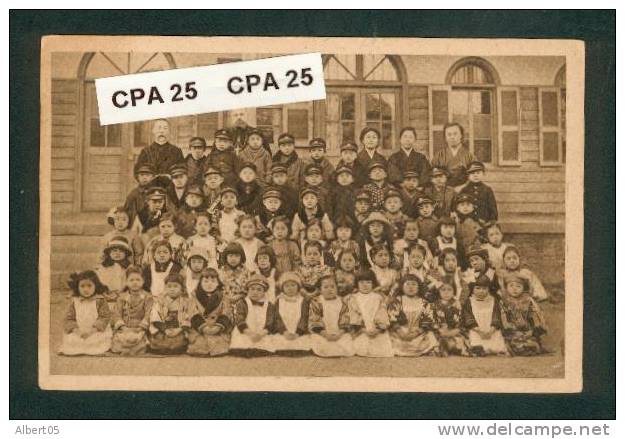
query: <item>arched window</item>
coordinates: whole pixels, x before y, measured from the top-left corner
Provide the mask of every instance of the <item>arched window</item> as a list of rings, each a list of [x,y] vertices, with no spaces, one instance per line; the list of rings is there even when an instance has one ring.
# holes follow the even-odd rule
[[[394,150],[394,144],[401,121],[401,99],[403,87],[406,81],[406,72],[400,57],[392,55],[372,54],[355,55],[349,54],[324,54],[324,72],[327,88],[326,98],[322,112],[325,112],[325,129],[322,134],[326,136],[329,147],[329,153],[336,156],[340,144],[346,140],[358,140],[359,133],[366,126],[376,127],[382,134],[380,145],[381,152]]]

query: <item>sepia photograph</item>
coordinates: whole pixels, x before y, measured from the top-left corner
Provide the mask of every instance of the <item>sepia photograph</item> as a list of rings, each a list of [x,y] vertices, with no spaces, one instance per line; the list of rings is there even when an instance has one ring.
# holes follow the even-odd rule
[[[39,383],[43,389],[118,390],[284,390],[494,392],[574,392],[582,390],[584,47],[580,42],[553,40],[460,40],[393,38],[96,37],[52,36],[42,42]],[[245,108],[102,125],[97,79],[266,59],[301,53],[320,53],[326,99]],[[131,91],[120,106],[145,98]],[[249,78],[240,81],[242,93],[255,87]]]

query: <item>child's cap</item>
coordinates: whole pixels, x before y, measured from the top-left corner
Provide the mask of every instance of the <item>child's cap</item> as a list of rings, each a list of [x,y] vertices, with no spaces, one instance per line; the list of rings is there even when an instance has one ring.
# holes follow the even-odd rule
[[[524,292],[528,291],[529,287],[528,283],[528,279],[522,276],[517,273],[508,273],[504,278],[504,285],[506,286],[511,283],[515,282],[520,284],[523,286],[523,290]]]
[[[466,257],[467,259],[471,257],[472,256],[478,256],[486,261],[488,261],[488,251],[479,244],[475,244],[471,246],[470,246],[466,253]]]
[[[288,172],[287,167],[279,163],[274,163],[271,168],[271,173],[274,174],[282,173],[286,173]]]
[[[304,172],[304,175],[307,176],[317,174],[317,175],[321,175],[323,174],[323,170],[317,165],[313,163],[306,165]]]
[[[352,151],[357,152],[358,150],[358,146],[352,141],[348,140],[348,141],[343,142],[340,148],[340,152],[347,151]]]
[[[404,180],[410,178],[419,178],[419,174],[415,171],[407,170],[403,173],[403,178]]]
[[[340,167],[336,169],[336,175],[338,176],[339,174],[346,173],[353,175],[353,171],[350,167],[344,166],[340,166]]]
[[[244,162],[239,169],[239,173],[240,172],[245,169],[248,168],[252,170],[256,173],[257,173],[257,168],[255,164],[250,162]]]
[[[186,174],[189,172],[185,163],[177,163],[173,165],[169,168],[169,173],[172,177],[176,175]]]
[[[182,286],[184,290],[185,284],[185,280],[183,276],[179,273],[171,273],[165,278],[164,282],[165,284],[172,283],[176,283]]]
[[[316,148],[323,148],[325,152],[326,146],[326,142],[323,138],[317,137],[312,139],[311,139],[309,143],[309,146],[311,149]]]
[[[204,194],[202,190],[199,185],[190,185],[192,186],[188,187],[186,194],[187,196],[192,194],[195,195],[202,197],[204,197]]]
[[[155,175],[155,171],[153,166],[151,164],[147,163],[145,164],[141,164],[135,167],[134,171],[134,175],[136,176],[140,174],[148,174]]]
[[[249,139],[252,135],[256,135],[260,137],[260,138],[264,140],[264,138],[263,134],[261,130],[257,128],[252,128],[247,131],[247,139]]]
[[[269,286],[267,280],[261,275],[257,273],[256,273],[249,278],[246,284],[246,287],[249,288],[254,285],[260,285],[266,290],[267,290]]]
[[[282,133],[278,138],[278,145],[287,144],[293,144],[295,143],[295,139],[293,135],[289,133]]]
[[[209,166],[209,168],[208,166],[204,172],[204,175],[205,177],[209,175],[222,175],[222,172],[217,167]]]
[[[230,186],[226,186],[220,190],[220,196],[222,196],[227,193],[232,193],[236,195],[238,198],[238,191],[234,188]]]
[[[192,148],[200,148],[205,149],[207,146],[206,140],[202,137],[192,137],[189,141],[189,147]]]
[[[215,138],[216,139],[220,138],[218,139],[232,140],[232,138],[228,130],[226,129],[219,129],[215,131],[214,139]]]
[[[263,200],[271,198],[275,198],[281,200],[282,200],[282,196],[280,192],[280,191],[273,189],[268,189],[263,192],[262,198]]]
[[[369,193],[365,190],[361,189],[356,194],[356,201],[361,200],[371,202],[371,197]]]
[[[390,198],[400,198],[401,200],[401,194],[397,191],[393,189],[391,189],[387,191],[384,198],[385,201]]]
[[[448,176],[449,174],[447,168],[442,166],[436,167],[436,166],[432,168],[431,172],[431,176],[445,175]]]
[[[386,216],[380,212],[376,211],[370,213],[368,217],[363,221],[362,226],[366,228],[369,224],[375,222],[379,222],[387,226],[390,226],[390,223]]]
[[[284,284],[288,282],[295,282],[301,289],[302,283],[302,281],[300,276],[297,272],[291,271],[282,274],[279,278],[278,283],[277,285],[279,289],[282,289]]]
[[[129,253],[133,253],[127,239],[125,237],[121,236],[116,236],[111,239],[111,240],[107,242],[105,249],[106,252],[106,250],[110,250],[115,248],[124,250]]]
[[[146,197],[148,200],[153,199],[165,199],[166,194],[164,189],[160,187],[156,186],[157,187],[152,187],[148,189]]]
[[[423,205],[430,204],[434,205],[434,200],[427,196],[422,196],[418,198],[417,202],[417,206],[419,207]]]
[[[478,161],[472,161],[469,165],[468,169],[467,170],[467,174],[480,171],[485,171],[485,167],[483,163]]]
[[[303,198],[305,195],[310,194],[314,194],[318,199],[319,195],[318,191],[312,188],[306,188],[300,192],[300,198]]]
[[[454,204],[456,206],[461,203],[466,202],[470,202],[468,203],[474,204],[474,198],[469,194],[461,193],[456,196]]]
[[[380,168],[387,172],[387,169],[386,164],[380,161],[376,160],[375,160],[371,162],[368,167],[368,172],[370,173],[373,169]]]
[[[206,250],[201,247],[191,247],[187,256],[187,262],[191,260],[193,258],[200,258],[208,262],[208,254]]]

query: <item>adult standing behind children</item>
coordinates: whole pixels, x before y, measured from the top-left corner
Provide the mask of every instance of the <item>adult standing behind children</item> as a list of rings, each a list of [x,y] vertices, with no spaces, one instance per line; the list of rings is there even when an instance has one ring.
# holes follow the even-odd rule
[[[369,166],[372,162],[378,162],[382,163],[386,166],[387,162],[386,158],[377,151],[380,139],[381,138],[380,133],[377,129],[370,127],[365,127],[361,132],[360,137],[360,141],[364,148],[358,153],[356,160],[363,169],[368,170]]]
[[[248,139],[252,131],[257,129],[248,123],[248,112],[244,109],[236,109],[230,111],[229,114],[230,128],[229,133],[232,140],[234,149],[237,153],[237,155],[246,148]],[[265,150],[271,154],[271,150],[269,144],[266,139],[262,135],[262,145]]]
[[[415,144],[417,136],[416,131],[413,127],[404,127],[400,132],[399,140],[400,144],[399,150],[392,154],[389,158],[389,182],[394,185],[398,186],[403,181],[405,172],[410,171],[416,172],[419,180],[418,185],[420,188],[429,182],[430,163],[422,153],[415,151]]]
[[[152,166],[157,175],[168,175],[170,168],[175,164],[184,162],[184,158],[181,149],[169,142],[170,136],[170,123],[165,119],[157,119],[153,125],[152,132],[154,140],[152,144],[142,150],[137,161],[137,167],[148,163]]]
[[[439,167],[445,167],[448,171],[450,175],[447,183],[449,186],[456,187],[463,185],[467,181],[466,170],[471,162],[475,160],[474,156],[467,147],[463,144],[464,136],[464,130],[460,123],[453,123],[444,124],[444,131],[446,147],[436,152],[432,161],[432,166]]]

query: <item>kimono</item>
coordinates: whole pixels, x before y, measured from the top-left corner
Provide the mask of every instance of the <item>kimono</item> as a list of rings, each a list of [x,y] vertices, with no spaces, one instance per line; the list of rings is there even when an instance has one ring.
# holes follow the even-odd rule
[[[346,167],[352,170],[352,172],[354,179],[353,185],[355,189],[359,188],[366,183],[368,179],[367,172],[367,167],[364,167],[362,163],[358,161],[348,164],[341,159],[337,164],[336,169],[338,169],[342,167]],[[334,174],[331,181],[336,181]]]
[[[157,242],[163,240],[167,240],[172,248],[172,259],[183,267],[185,264],[185,257],[188,251],[188,247],[185,238],[175,233],[168,238],[164,238],[160,235],[153,237],[149,242],[146,247],[144,259],[144,263],[149,264],[153,262],[153,253]]]
[[[436,274],[437,274],[436,269],[427,268],[425,264],[418,268],[409,265],[409,266],[403,269],[402,274],[404,276],[408,274],[415,275],[421,283],[420,295],[428,301],[433,303],[438,297],[437,291],[432,288],[438,285]]]
[[[309,301],[302,296],[291,297],[281,294],[276,300],[275,306],[276,312],[276,317],[271,338],[275,351],[310,351],[310,340],[308,334]],[[289,340],[284,334],[286,333],[297,334],[296,338]]]
[[[476,183],[470,182],[461,189],[460,193],[471,195],[474,199],[475,213],[476,217],[480,220],[486,222],[496,221],[498,218],[498,213],[496,200],[493,191],[491,187],[482,182]]]
[[[246,146],[240,153],[238,158],[241,164],[246,163],[253,163],[256,168],[257,177],[259,181],[264,183],[268,182],[271,174],[272,158],[270,152],[263,148],[262,146],[256,149],[251,148],[250,146]]]
[[[433,312],[437,336],[439,341],[441,354],[444,356],[453,355],[468,356],[467,341],[464,336],[461,325],[462,321],[462,306],[460,300],[453,298],[448,301],[439,298],[433,305]]]
[[[206,168],[212,166],[220,171],[224,179],[224,184],[229,185],[234,185],[237,180],[237,175],[239,167],[239,160],[234,149],[230,148],[223,151],[214,148],[207,156]]]
[[[217,245],[215,240],[211,235],[203,236],[195,234],[187,239],[187,247],[189,252],[184,256],[187,261],[189,255],[193,249],[200,249],[204,251],[208,256],[208,267],[217,268],[218,266],[217,249]]]
[[[338,297],[329,300],[321,296],[310,302],[309,310],[308,329],[310,333],[310,343],[313,353],[321,357],[345,357],[354,355],[354,349],[352,339],[349,333],[349,310],[345,302]],[[336,340],[329,340],[320,333],[323,331],[328,334],[341,334]]]
[[[499,300],[490,294],[485,299],[480,300],[472,296],[464,303],[462,313],[462,326],[468,334],[468,339],[471,355],[480,356],[492,354],[503,355],[508,355],[508,350],[502,332],[503,324],[501,308]],[[476,330],[485,331],[489,331],[493,329],[495,330],[489,338],[484,337]]]
[[[288,239],[280,240],[272,239],[268,245],[273,249],[276,256],[276,267],[279,272],[283,273],[296,270],[301,263],[301,256],[299,246],[293,241]]]
[[[238,208],[245,213],[254,217],[259,213],[262,202],[262,195],[263,189],[257,180],[252,181],[254,182],[248,183],[238,182],[235,187],[238,193]]]
[[[401,211],[393,214],[385,211],[384,213],[386,217],[390,223],[392,228],[393,238],[395,240],[403,237],[406,223],[410,218],[405,214]]]
[[[316,218],[320,220],[325,239],[332,239],[334,235],[334,229],[333,225],[325,211],[318,205],[314,212],[306,211],[306,209],[302,208],[295,214],[292,224],[292,232],[291,239],[297,241],[301,239],[305,231],[309,221],[314,218]]]
[[[72,296],[65,316],[64,331],[61,347],[58,352],[65,355],[101,355],[108,351],[111,346],[112,332],[111,328],[109,324],[111,315],[110,309],[105,298],[97,294],[88,298],[80,296]],[[81,332],[95,329],[95,331],[84,339],[80,334]],[[78,333],[72,332],[78,328]]]
[[[108,288],[108,292],[103,295],[110,302],[114,302],[117,298],[118,293],[125,288],[126,278],[126,268],[118,263],[114,262],[112,265],[107,267],[100,265],[96,270],[98,277],[102,283]]]
[[[352,294],[356,286],[356,280],[355,282],[356,275],[356,271],[350,272],[345,271],[340,269],[336,269],[335,273],[335,277],[337,282],[338,292],[339,297],[344,297]]]
[[[432,166],[437,167],[446,167],[451,175],[446,183],[450,186],[455,187],[462,185],[467,181],[466,170],[471,162],[475,160],[474,156],[466,146],[460,145],[454,154],[453,150],[448,146],[445,147],[436,152],[432,160]]]
[[[174,299],[166,295],[155,299],[150,314],[150,322],[148,339],[151,352],[162,354],[180,354],[186,351],[188,343],[186,333],[192,325],[190,321],[194,308],[193,303],[191,298],[183,295]],[[175,335],[168,335],[165,330],[178,328],[183,330]]]
[[[193,272],[188,265],[182,271],[185,281],[185,291],[190,292],[195,291],[195,290],[199,284],[201,277],[201,272]]]
[[[385,165],[387,164],[387,159],[381,154],[376,149],[372,156],[364,146],[357,155],[355,163],[363,169],[363,179],[360,183],[362,186],[368,179],[368,173],[369,165],[373,162],[379,162]]]
[[[272,331],[275,324],[276,316],[276,311],[275,306],[266,300],[262,302],[253,302],[250,298],[246,298],[237,302],[234,308],[234,327],[232,334],[230,346],[230,350],[242,350],[268,352],[275,352],[274,344],[271,336],[269,335]],[[247,329],[257,333],[264,330],[268,332],[260,340],[254,341],[249,335],[244,333]]]
[[[380,292],[386,296],[392,297],[395,293],[399,283],[400,275],[398,271],[390,267],[382,268],[374,264],[371,267],[371,269],[375,275],[379,285],[378,288]]]
[[[504,280],[509,274],[514,273],[525,279],[529,288],[528,292],[531,297],[538,301],[542,301],[549,298],[549,294],[544,287],[537,275],[527,268],[523,268],[513,271],[503,268],[496,271],[497,275],[496,278],[499,284],[500,291],[505,291]]]
[[[227,243],[231,242],[236,238],[238,227],[237,222],[240,217],[246,213],[236,208],[230,212],[220,209],[216,210],[211,220],[212,229],[218,232],[217,238],[219,242],[220,252],[225,247]]]
[[[418,296],[410,297],[405,295],[401,295],[388,305],[388,311],[392,329],[391,334],[391,338],[394,354],[398,356],[419,356],[439,353],[439,343],[435,335],[434,331],[436,327],[432,306],[424,299]],[[409,339],[402,338],[400,334],[407,330]]]
[[[424,187],[423,192],[424,195],[430,197],[435,202],[434,206],[434,215],[439,218],[450,215],[454,204],[454,200],[457,192],[451,187],[447,185],[440,189],[431,184]]]
[[[337,239],[337,240],[332,241],[328,250],[334,261],[338,263],[338,258],[339,254],[343,251],[352,251],[356,256],[357,261],[360,257],[360,247],[356,241],[352,239],[345,241],[341,241]]]
[[[302,183],[303,168],[304,169],[303,161],[299,159],[298,154],[294,151],[288,156],[284,155],[281,151],[277,151],[272,158],[272,162],[281,164],[287,168],[287,185],[294,189],[297,194]]]
[[[320,278],[328,274],[332,274],[332,268],[331,268],[324,264],[312,265],[307,265],[303,264],[298,268],[297,272],[300,276],[302,280],[302,284],[304,291],[304,297],[311,298],[319,295],[318,284]]]
[[[224,294],[227,301],[233,306],[239,301],[247,295],[246,284],[252,273],[243,265],[233,268],[228,265],[224,265],[219,271],[219,275],[224,287]]]
[[[400,268],[409,268],[409,261],[408,248],[414,243],[405,239],[399,239],[394,241],[393,246],[393,254],[396,260],[397,266]],[[434,258],[430,250],[430,246],[427,242],[422,239],[418,238],[416,243],[420,244],[422,246],[426,249],[426,252],[424,264],[428,269],[435,265],[434,262]]]
[[[178,210],[176,214],[176,230],[179,235],[186,239],[195,234],[195,224],[197,213],[201,212],[203,208],[192,209],[185,205]]]
[[[177,263],[171,260],[164,264],[153,262],[149,265],[145,265],[143,269],[144,287],[147,290],[151,292],[152,296],[156,298],[164,295],[165,284],[164,281],[167,276],[171,273],[179,273],[183,268]]]
[[[350,329],[353,335],[353,343],[355,355],[369,357],[393,357],[393,349],[391,340],[388,331],[390,324],[389,318],[386,307],[386,299],[380,294],[373,292],[366,294],[356,292],[346,298],[349,312],[349,319]],[[367,335],[366,331],[371,331],[376,329],[380,331],[377,335],[371,336]]]
[[[414,171],[418,173],[419,186],[422,186],[429,181],[430,175],[430,164],[427,158],[422,153],[418,152],[412,148],[410,148],[407,154],[406,150],[401,147],[388,158],[389,176],[389,181],[393,184],[400,184],[404,178],[404,174],[407,170]]]
[[[462,274],[460,268],[456,268],[455,272],[451,273],[446,272],[442,266],[438,266],[432,273],[433,278],[436,279],[435,285],[437,289],[442,282],[448,283],[454,285],[455,289],[455,297],[461,304],[465,302],[469,296],[469,289],[468,284]]]
[[[396,190],[396,188],[385,181],[382,185],[375,183],[368,183],[363,185],[362,189],[368,192],[371,198],[371,205],[372,210],[382,210],[384,203],[386,194],[391,190]]]
[[[472,268],[468,268],[464,273],[462,277],[464,281],[468,284],[478,281],[476,280],[482,275],[486,276],[490,280],[490,284],[489,291],[494,295],[500,295],[499,287],[502,282],[500,281],[496,271],[489,267],[483,272],[477,272]]]
[[[131,293],[127,291],[120,294],[115,307],[114,317],[112,323],[114,332],[112,340],[111,352],[118,353],[124,355],[138,355],[145,354],[148,344],[146,332],[150,324],[149,318],[153,302],[153,298],[149,292],[143,290],[137,293]]]
[[[191,153],[186,156],[185,162],[187,166],[188,181],[190,185],[195,185],[202,186],[204,182],[204,172],[206,168],[207,158],[205,155],[198,160],[195,159]]]
[[[482,244],[482,248],[487,250],[488,254],[489,260],[491,267],[497,270],[504,268],[503,261],[503,255],[505,251],[510,244],[502,242],[498,248],[489,243]]]
[[[208,293],[196,290],[194,296],[195,313],[190,320],[191,328],[188,334],[189,343],[187,349],[188,355],[205,355],[214,356],[226,354],[229,349],[230,333],[232,329],[232,325],[230,307],[224,302],[224,294],[221,290]],[[203,329],[208,328],[219,328],[219,333],[212,335],[203,334]]]
[[[234,241],[239,243],[243,249],[245,254],[245,266],[251,273],[258,270],[255,260],[258,249],[264,245],[262,241],[257,238],[253,238],[250,240],[239,238]]]
[[[359,249],[360,259],[360,264],[361,268],[368,268],[373,267],[374,264],[370,256],[370,251],[373,246],[377,243],[384,243],[390,255],[394,255],[393,250],[393,245],[392,241],[384,240],[383,238],[378,241],[374,243],[370,240],[365,239],[361,239],[359,244],[360,250]]]
[[[348,217],[354,219],[354,215],[356,199],[354,184],[346,186],[340,186],[338,183],[333,186],[331,193],[332,209],[332,220],[335,221],[342,217]]]
[[[544,316],[539,306],[529,294],[525,293],[518,297],[513,297],[509,295],[505,295],[502,303],[502,307],[505,318],[504,336],[508,343],[513,355],[524,356],[538,355],[543,352],[540,337],[546,333],[546,325]]]

